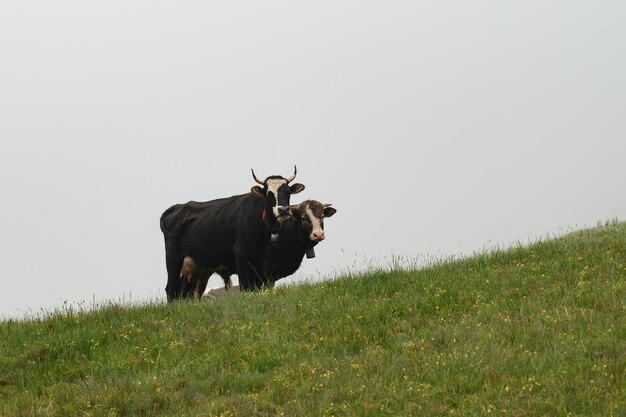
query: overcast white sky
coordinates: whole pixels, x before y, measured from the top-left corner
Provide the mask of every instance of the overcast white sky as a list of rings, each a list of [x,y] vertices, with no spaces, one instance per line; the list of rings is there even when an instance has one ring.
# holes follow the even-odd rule
[[[163,299],[166,280],[163,239],[157,222],[162,211],[174,203],[223,197],[247,192],[254,183],[250,173],[291,175],[294,163],[307,190],[291,199],[295,203],[310,198],[334,204],[339,212],[326,222],[327,240],[318,246],[316,259],[306,260],[295,279],[332,276],[339,270],[387,262],[393,255],[411,259],[465,254],[568,231],[614,217],[626,220],[626,24],[626,3],[619,1],[396,1],[263,1],[193,2],[189,1],[87,1],[4,1],[0,7],[0,103],[1,267],[0,316],[17,316],[63,304],[109,300]]]

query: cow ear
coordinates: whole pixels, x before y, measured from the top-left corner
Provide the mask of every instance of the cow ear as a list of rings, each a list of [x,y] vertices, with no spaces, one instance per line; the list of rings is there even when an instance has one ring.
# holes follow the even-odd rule
[[[300,206],[298,205],[291,205],[290,208],[291,211],[293,216],[295,217],[299,216],[300,212]]]
[[[324,217],[330,217],[334,215],[337,211],[336,209],[332,207],[331,207],[328,206],[324,207]]]
[[[304,184],[296,183],[290,186],[291,194],[296,194],[304,190],[305,188]]]
[[[264,194],[264,193],[263,189],[259,186],[254,186],[251,188],[251,192],[255,194],[257,194],[263,196]]]

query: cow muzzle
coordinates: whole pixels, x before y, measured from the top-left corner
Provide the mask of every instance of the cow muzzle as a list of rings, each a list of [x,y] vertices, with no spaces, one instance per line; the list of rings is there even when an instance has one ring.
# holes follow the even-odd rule
[[[312,241],[319,242],[325,239],[325,234],[323,230],[318,230],[320,231],[313,231],[310,235],[310,240]]]
[[[277,214],[276,216],[279,222],[285,221],[286,220],[291,217],[291,211],[289,206],[278,206],[277,210]]]

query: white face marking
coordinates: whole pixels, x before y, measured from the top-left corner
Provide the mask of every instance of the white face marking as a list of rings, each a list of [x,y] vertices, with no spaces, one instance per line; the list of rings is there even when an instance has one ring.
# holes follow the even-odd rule
[[[276,217],[278,218],[279,214],[278,209],[278,190],[282,185],[287,183],[287,180],[283,179],[269,179],[268,181],[267,179],[267,184],[268,192],[272,192],[276,200],[276,204],[273,208],[273,212]]]
[[[320,220],[316,217],[314,215],[311,209],[307,206],[305,210],[305,211],[309,218],[311,222],[312,228],[311,235],[312,237],[312,234],[317,232],[318,233],[323,231]]]

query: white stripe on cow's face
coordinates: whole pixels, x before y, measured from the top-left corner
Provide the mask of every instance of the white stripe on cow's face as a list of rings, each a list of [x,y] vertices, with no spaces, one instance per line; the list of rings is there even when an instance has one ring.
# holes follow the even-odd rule
[[[314,215],[310,207],[307,206],[305,209],[306,214],[311,222],[312,230],[310,236],[310,240],[315,241],[319,241],[324,239],[325,237],[322,225],[321,220]]]
[[[274,215],[278,218],[280,214],[278,210],[279,203],[278,200],[278,189],[284,184],[288,184],[286,179],[279,178],[277,179],[268,179],[266,183],[267,185],[268,192],[271,192],[274,196],[276,202],[273,208]]]

